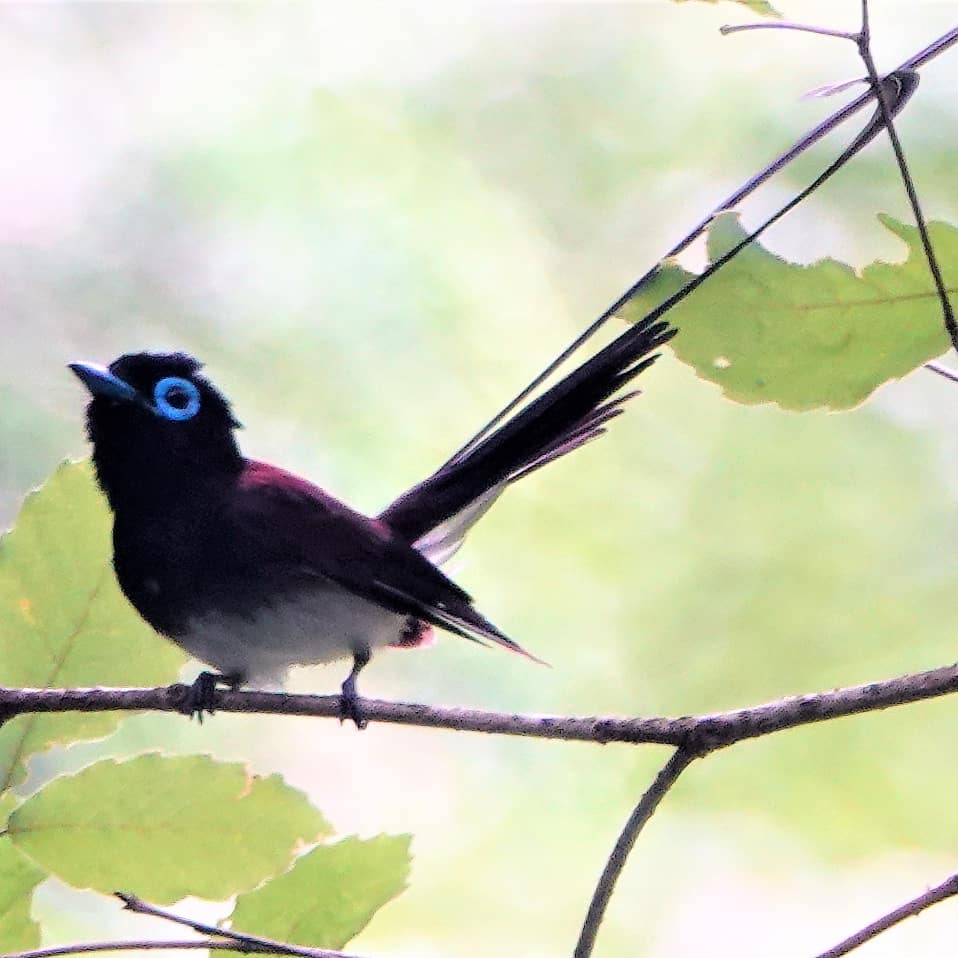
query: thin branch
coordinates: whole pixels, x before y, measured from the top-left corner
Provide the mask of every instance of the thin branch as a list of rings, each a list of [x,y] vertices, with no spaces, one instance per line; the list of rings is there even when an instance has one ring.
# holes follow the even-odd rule
[[[930,361],[924,364],[925,368],[953,382],[958,382],[958,372],[955,371],[935,361]]]
[[[359,958],[339,951],[305,947],[221,928],[180,916],[154,906],[131,894],[118,891],[113,894],[124,903],[124,908],[136,914],[157,918],[187,927],[201,934],[228,940],[231,951],[279,954],[295,956],[302,958]]]
[[[574,958],[589,958],[593,950],[597,934],[615,886],[638,836],[655,812],[661,801],[682,773],[697,756],[682,748],[677,748],[643,795],[628,819],[614,846],[594,891],[574,952]]]
[[[772,22],[763,22],[735,25],[725,25],[719,28],[719,32],[723,35],[729,35],[742,32],[766,29],[786,30],[848,40],[857,40],[857,34],[833,29],[784,21],[776,21]]]
[[[942,883],[882,917],[832,948],[820,954],[816,958],[840,958],[899,923],[908,918],[916,916],[929,907],[954,896],[958,895],[958,874],[955,874]]]
[[[790,697],[738,710],[678,718],[601,716],[575,717],[518,714],[362,699],[363,714],[372,722],[536,738],[599,743],[660,744],[685,747],[700,755],[740,741],[818,722],[889,708],[958,692],[958,664],[858,686]],[[180,712],[188,687],[176,684],[168,687],[133,689],[86,688],[64,689],[0,689],[0,711],[12,716],[27,713],[137,711]],[[227,712],[340,718],[340,697],[252,691],[218,691],[217,711]]]
[[[876,98],[894,153],[907,196],[914,215],[925,255],[942,308],[944,323],[954,348],[958,351],[958,328],[938,262],[930,237],[915,186],[908,167],[901,142],[893,122],[893,112],[889,106],[871,51],[867,0],[862,0],[862,25],[857,42],[860,57],[865,65],[873,92]]]
[[[123,940],[112,942],[97,942],[79,943],[5,954],[2,958],[56,958],[60,956],[114,951],[155,950],[221,950],[250,953],[256,950],[251,948],[245,949],[238,944],[220,939],[192,939],[175,941],[131,940]]]

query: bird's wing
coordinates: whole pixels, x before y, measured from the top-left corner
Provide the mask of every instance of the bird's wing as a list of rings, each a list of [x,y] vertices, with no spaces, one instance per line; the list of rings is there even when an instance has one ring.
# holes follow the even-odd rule
[[[525,655],[530,655],[473,608],[471,597],[383,522],[359,514],[304,479],[264,463],[248,460],[228,505],[228,524],[242,531],[244,539],[253,539],[263,564],[289,568],[291,575],[329,579],[361,598],[395,612],[408,615],[471,639],[485,639]]]
[[[677,332],[665,323],[645,321],[636,324],[536,399],[531,401],[491,434],[464,449],[432,475],[402,495],[377,518],[436,562],[441,562],[455,551],[470,526],[481,516],[508,484],[604,433],[606,423],[623,411],[622,405],[637,392],[619,393],[621,389],[655,361],[658,356],[649,354],[669,341]]]

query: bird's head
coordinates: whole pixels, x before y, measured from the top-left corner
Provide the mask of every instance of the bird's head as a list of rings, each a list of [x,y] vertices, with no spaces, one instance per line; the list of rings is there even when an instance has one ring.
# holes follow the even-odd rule
[[[184,492],[192,484],[240,470],[242,461],[233,433],[239,426],[225,397],[200,373],[201,363],[185,353],[154,353],[143,352],[123,355],[106,367],[80,362],[68,364],[92,396],[87,407],[87,428],[99,481],[115,512],[119,500],[136,501]]]

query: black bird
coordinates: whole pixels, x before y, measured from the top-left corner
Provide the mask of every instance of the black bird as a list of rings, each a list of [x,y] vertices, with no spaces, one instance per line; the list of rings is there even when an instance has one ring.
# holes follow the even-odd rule
[[[478,641],[487,640],[533,658],[475,609],[471,597],[436,567],[454,553],[471,527],[510,483],[598,436],[635,393],[620,390],[658,358],[650,354],[676,333],[663,322],[645,322],[635,325],[476,444],[472,444],[373,518],[362,515],[306,480],[269,464],[243,458],[233,433],[239,426],[228,401],[200,372],[201,363],[184,353],[135,353],[122,356],[106,368],[81,362],[69,365],[93,396],[87,407],[87,426],[97,478],[113,512],[114,567],[123,593],[151,626],[217,671],[200,675],[185,709],[200,715],[213,706],[215,685],[281,680],[289,667],[352,657],[354,666],[342,687],[342,715],[364,725],[355,680],[376,647],[424,643],[433,626]]]

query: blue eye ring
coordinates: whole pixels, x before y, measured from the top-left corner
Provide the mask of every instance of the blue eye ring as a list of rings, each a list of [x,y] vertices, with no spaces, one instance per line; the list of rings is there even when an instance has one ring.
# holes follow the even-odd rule
[[[165,377],[157,382],[154,388],[153,395],[156,412],[164,418],[174,421],[183,421],[193,418],[199,411],[201,402],[199,390],[194,383],[186,379],[178,377]]]

